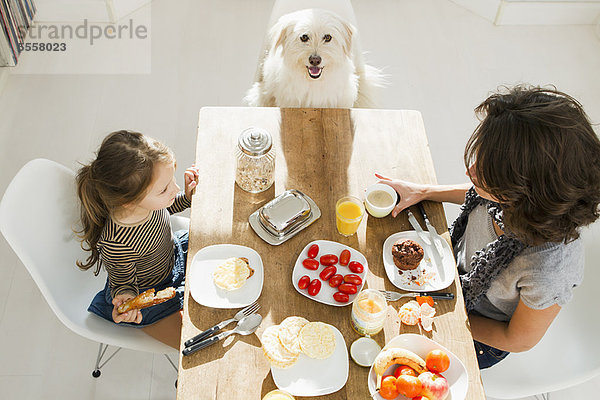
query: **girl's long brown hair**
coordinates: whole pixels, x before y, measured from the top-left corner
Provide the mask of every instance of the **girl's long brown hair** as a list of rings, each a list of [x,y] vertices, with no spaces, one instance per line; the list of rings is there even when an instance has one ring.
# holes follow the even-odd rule
[[[78,172],[76,179],[78,196],[81,202],[80,215],[83,229],[79,232],[82,242],[81,247],[91,253],[85,262],[77,260],[77,266],[82,269],[87,270],[96,264],[95,275],[99,273],[101,265],[98,243],[105,225],[111,214],[115,210],[124,205],[140,201],[145,195],[148,188],[152,181],[154,165],[160,162],[172,162],[174,158],[170,149],[159,142],[140,133],[123,130],[109,134],[103,141],[97,153],[97,158],[88,165],[84,165]]]
[[[598,206],[600,202],[600,141],[594,131],[580,103],[570,96],[557,90],[534,87],[518,86],[490,96],[474,110],[482,120],[466,145],[464,157],[467,168],[475,162],[475,175],[480,186],[497,199],[503,207],[506,225],[522,241],[531,245],[537,245],[547,242],[568,242],[579,237],[579,228],[595,221],[599,216]]]

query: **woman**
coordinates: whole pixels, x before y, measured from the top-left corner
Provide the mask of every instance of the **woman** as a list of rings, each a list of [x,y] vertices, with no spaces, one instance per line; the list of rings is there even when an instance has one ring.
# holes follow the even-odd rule
[[[455,185],[423,185],[377,176],[399,193],[401,200],[392,213],[394,217],[404,209],[423,200],[463,203],[460,214],[451,228],[451,236],[480,368],[490,367],[512,352],[526,351],[538,343],[561,308],[571,299],[573,290],[583,279],[583,245],[579,235],[579,228],[595,221],[599,217],[598,205],[600,201],[600,142],[579,102],[560,91],[538,88],[516,87],[489,97],[475,109],[481,121],[466,145],[464,158],[471,184]]]

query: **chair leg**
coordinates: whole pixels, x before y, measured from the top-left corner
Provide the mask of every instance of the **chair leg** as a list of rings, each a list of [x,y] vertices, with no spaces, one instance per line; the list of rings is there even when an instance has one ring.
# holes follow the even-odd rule
[[[168,355],[168,354],[165,353],[164,355],[175,370],[178,374],[178,368]],[[175,386],[176,389],[177,387],[177,378],[174,384]]]
[[[101,373],[100,369],[118,353],[121,349],[120,347],[115,350],[102,364],[100,364],[107,350],[108,346],[108,345],[101,343],[100,342],[99,347],[98,354],[94,370],[93,369],[92,375],[94,378],[98,378],[101,374]]]
[[[168,354],[164,354],[164,355],[175,370],[177,372],[178,372],[178,368],[175,364],[171,359]]]

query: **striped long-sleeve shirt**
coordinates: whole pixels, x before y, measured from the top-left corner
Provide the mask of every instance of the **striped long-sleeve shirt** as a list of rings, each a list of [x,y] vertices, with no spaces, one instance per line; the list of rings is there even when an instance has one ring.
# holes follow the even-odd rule
[[[183,192],[178,194],[173,204],[165,209],[152,211],[144,221],[133,225],[122,224],[110,219],[106,224],[98,244],[101,261],[107,272],[112,297],[128,292],[135,296],[144,290],[154,287],[168,276],[173,267],[174,261],[174,244],[169,215],[175,213],[180,212],[190,207],[191,203]]]

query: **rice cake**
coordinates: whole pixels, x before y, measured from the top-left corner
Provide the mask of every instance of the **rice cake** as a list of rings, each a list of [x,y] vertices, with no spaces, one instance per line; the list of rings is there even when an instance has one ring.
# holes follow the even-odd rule
[[[263,333],[261,339],[263,351],[266,357],[273,366],[284,369],[294,365],[298,358],[298,354],[293,354],[284,348],[279,339],[279,335],[280,325],[274,325],[267,328]]]
[[[279,339],[284,348],[291,353],[298,355],[301,351],[300,345],[299,341],[298,336],[301,330],[309,321],[302,317],[295,316],[291,316],[283,320],[280,326],[279,334]]]
[[[336,346],[336,339],[333,329],[327,324],[320,322],[310,322],[302,328],[299,334],[299,342],[303,353],[312,358],[321,359],[325,359],[331,356],[335,350]]]

